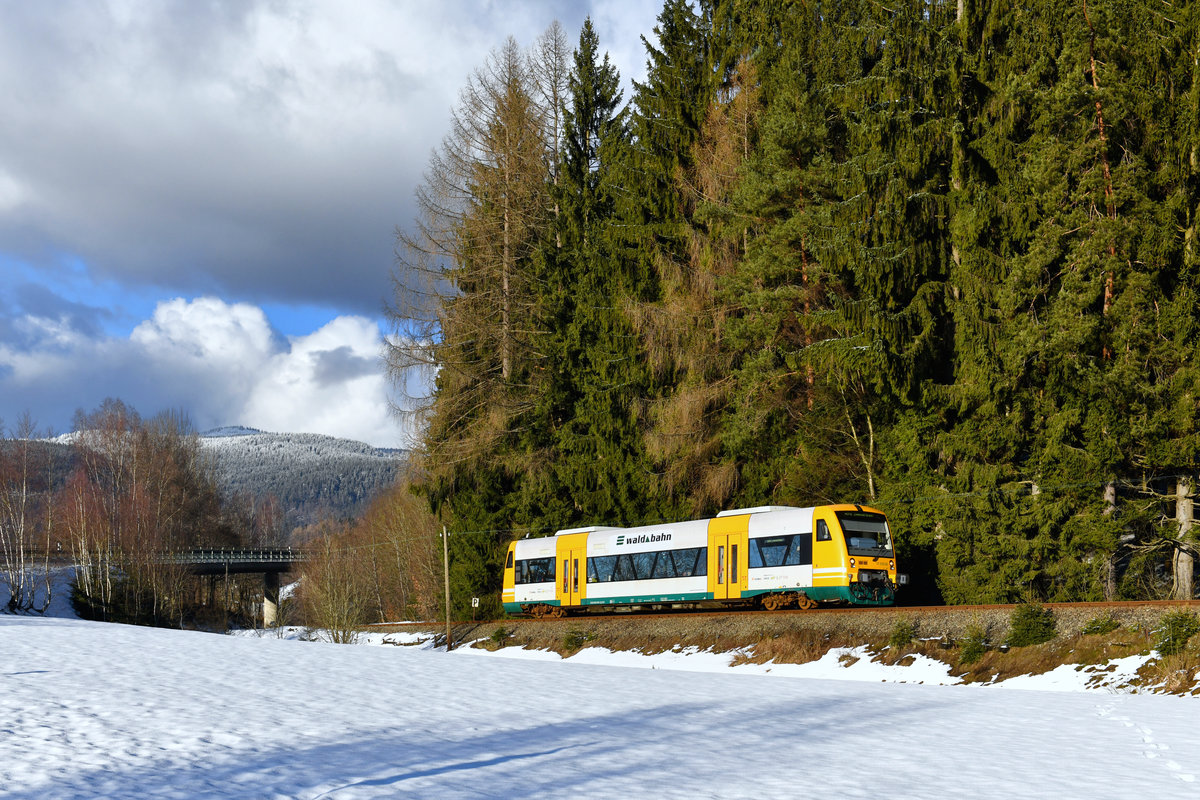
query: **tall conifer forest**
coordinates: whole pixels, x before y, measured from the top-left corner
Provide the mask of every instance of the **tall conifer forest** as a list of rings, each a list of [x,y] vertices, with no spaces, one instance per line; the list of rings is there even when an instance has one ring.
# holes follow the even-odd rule
[[[631,525],[710,516],[726,508],[854,502],[880,507],[891,519],[910,602],[972,603],[1194,597],[1198,537],[1191,501],[1200,475],[1200,4],[1162,0],[960,0],[830,1],[667,0],[645,45],[647,74],[625,98],[619,74],[589,22],[574,39],[555,24],[527,50],[511,39],[471,76],[418,194],[420,219],[400,227],[389,363],[398,386],[407,387],[424,432],[421,490],[450,530],[452,584],[460,614],[472,595],[497,610],[502,555],[513,538],[581,525]]]

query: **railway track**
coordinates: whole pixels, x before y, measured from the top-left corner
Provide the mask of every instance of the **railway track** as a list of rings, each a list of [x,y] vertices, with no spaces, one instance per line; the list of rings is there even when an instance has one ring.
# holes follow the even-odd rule
[[[594,621],[631,621],[729,619],[763,619],[820,618],[833,615],[876,616],[931,616],[950,615],[1009,614],[1021,604],[982,604],[972,605],[850,607],[846,606],[824,606],[813,609],[787,609],[771,611],[762,609],[684,609],[668,611],[633,611],[605,613],[584,613],[556,618],[545,618],[510,616],[499,618],[452,622],[452,626],[504,626],[519,622],[523,626],[556,626]],[[1094,616],[1106,611],[1165,611],[1175,609],[1200,609],[1200,600],[1141,600],[1137,601],[1101,601],[1046,603],[1041,605],[1053,611],[1091,611]],[[369,627],[376,630],[444,629],[445,620],[416,623],[378,623]]]

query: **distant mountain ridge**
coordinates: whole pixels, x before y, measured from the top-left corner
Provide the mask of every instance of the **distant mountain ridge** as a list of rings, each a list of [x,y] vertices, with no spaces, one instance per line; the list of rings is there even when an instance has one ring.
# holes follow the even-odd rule
[[[212,429],[199,434],[203,438],[218,438],[260,434],[265,432],[258,429],[237,425],[234,426],[224,426]]]
[[[407,462],[407,450],[379,448],[357,441],[310,433],[270,433],[242,426],[227,426],[200,433],[200,445],[213,456],[218,480],[223,492],[248,494],[259,499],[273,495],[279,502],[288,528],[310,524],[324,517],[343,519],[358,516],[379,491],[395,482]]]
[[[325,518],[348,519],[359,516],[377,493],[394,483],[408,464],[408,450],[376,447],[357,441],[311,433],[272,433],[237,425],[212,429],[198,434],[202,450],[211,456],[220,490],[229,498],[238,493],[262,500],[272,495],[278,501],[285,533]],[[53,467],[52,486],[63,487],[77,464],[72,447],[81,434],[74,432],[34,442],[37,447],[46,449],[43,456]],[[10,446],[11,441],[0,439],[0,447]]]

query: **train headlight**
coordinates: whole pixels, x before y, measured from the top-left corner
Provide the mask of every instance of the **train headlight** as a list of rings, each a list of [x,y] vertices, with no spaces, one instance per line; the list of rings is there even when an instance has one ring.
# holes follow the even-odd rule
[[[856,562],[854,558],[850,558],[849,563],[850,568],[855,568],[856,564]]]
[[[890,572],[895,570],[895,565],[894,561],[890,561],[889,564],[889,568]]]

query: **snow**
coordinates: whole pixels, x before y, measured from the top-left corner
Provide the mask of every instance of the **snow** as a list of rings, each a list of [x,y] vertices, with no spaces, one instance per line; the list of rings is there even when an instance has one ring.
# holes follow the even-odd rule
[[[269,433],[247,428],[225,428],[207,432],[199,437],[202,447],[224,458],[258,461],[269,459],[306,463],[320,463],[339,458],[393,462],[405,451],[379,448],[357,441],[310,433]]]
[[[230,425],[211,429],[199,434],[203,438],[223,438],[263,434],[261,430],[240,425]]]
[[[585,648],[571,658],[507,647],[494,654],[466,647],[446,654],[419,633],[369,634],[361,647],[295,640],[299,631],[232,636],[0,614],[0,798],[438,798],[635,797],[998,798],[1053,796],[1059,800],[1127,797],[1194,798],[1200,788],[1200,729],[1195,724],[1200,698],[1088,691],[1075,669],[993,687],[946,685],[954,681],[936,661],[891,668],[872,662],[866,650],[836,651],[813,665],[730,665],[731,655],[682,650],[652,656]]]

